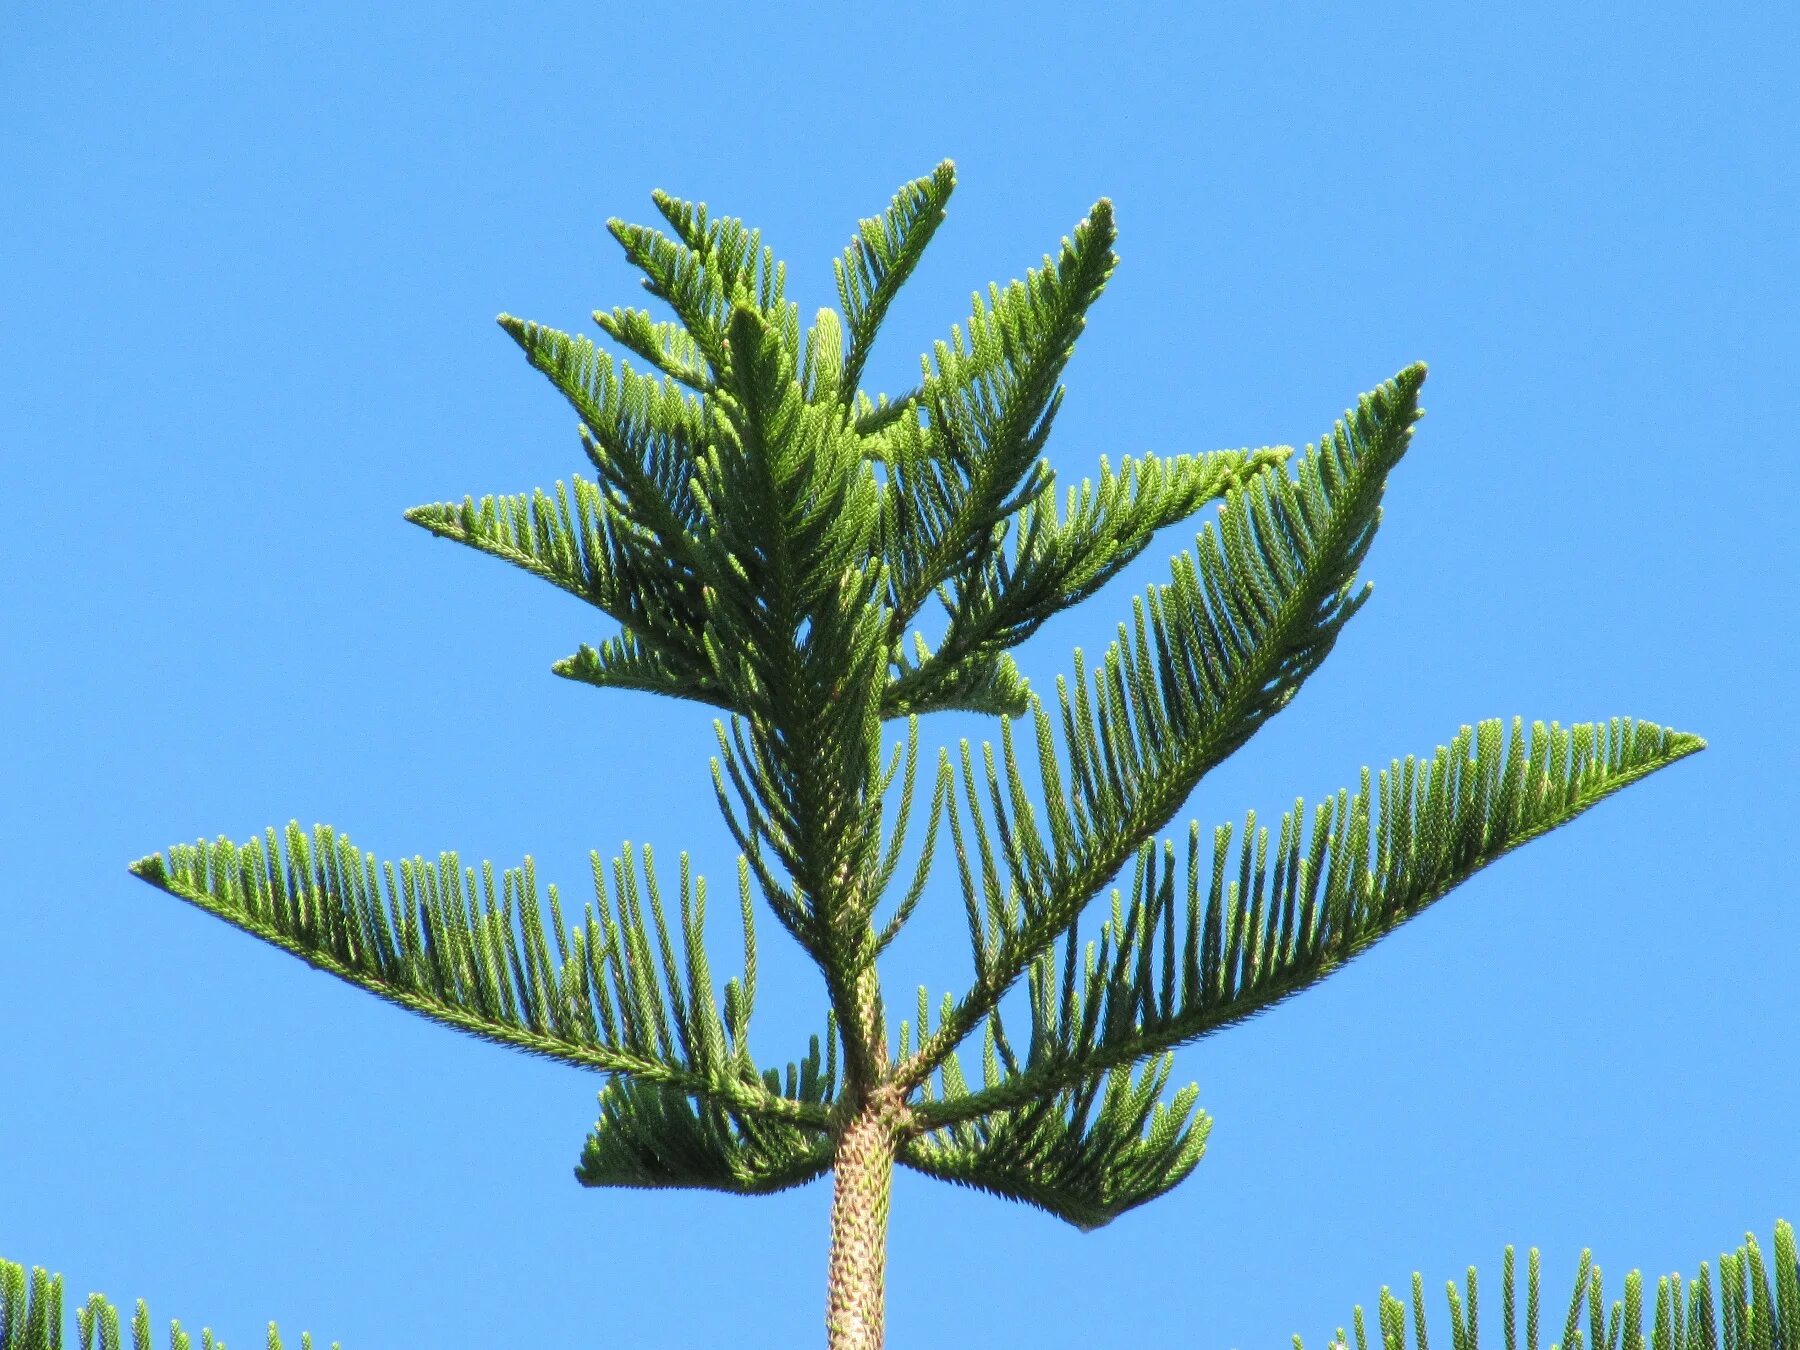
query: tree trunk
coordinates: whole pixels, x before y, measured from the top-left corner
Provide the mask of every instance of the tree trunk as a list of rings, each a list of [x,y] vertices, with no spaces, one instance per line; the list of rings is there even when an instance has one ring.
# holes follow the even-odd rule
[[[898,1136],[898,1111],[887,1101],[871,1101],[848,1122],[835,1149],[827,1323],[829,1350],[881,1350],[884,1341],[885,1263],[891,1183]]]

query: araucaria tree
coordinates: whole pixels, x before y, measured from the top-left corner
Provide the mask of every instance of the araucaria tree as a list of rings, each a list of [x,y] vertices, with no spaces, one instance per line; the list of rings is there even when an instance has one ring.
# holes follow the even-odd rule
[[[822,308],[804,333],[771,250],[739,222],[657,192],[671,234],[612,220],[608,227],[674,321],[626,307],[594,314],[606,334],[657,372],[640,374],[581,338],[503,314],[498,322],[574,407],[593,476],[526,495],[417,506],[406,519],[560,586],[617,622],[617,633],[554,664],[554,673],[604,690],[664,694],[716,710],[712,789],[737,847],[744,969],[716,989],[703,934],[708,893],[682,856],[675,907],[648,849],[592,864],[595,898],[578,922],[539,900],[534,868],[465,870],[455,854],[379,865],[329,828],[174,848],[132,864],[142,879],[387,1000],[475,1035],[607,1075],[576,1175],[588,1187],[694,1187],[763,1195],[834,1173],[826,1321],[833,1350],[881,1346],[890,1186],[895,1164],[1033,1205],[1089,1229],[1174,1188],[1199,1162],[1210,1125],[1190,1086],[1165,1098],[1173,1051],[1316,984],[1491,862],[1703,745],[1699,738],[1624,717],[1599,726],[1487,721],[1278,822],[1159,836],[1197,783],[1294,698],[1369,594],[1356,575],[1377,528],[1385,482],[1408,448],[1426,368],[1413,364],[1361,399],[1316,445],[1125,458],[1060,500],[1042,453],[1063,394],[1058,378],[1115,264],[1113,208],[1104,198],[1026,281],[990,289],[903,396],[870,398],[859,384],[881,321],[941,220],[955,179],[949,162],[902,189],[834,264],[841,313]],[[1218,511],[1130,612],[1104,657],[1035,692],[1010,654],[1052,616],[1094,595],[1153,541],[1216,502]],[[946,825],[973,950],[968,986],[895,1017],[878,980],[879,959],[920,903]],[[778,1071],[752,1057],[757,897],[822,975],[827,1006],[808,1055]],[[920,718],[952,708],[999,717],[999,748],[939,750],[916,865],[899,868],[918,781]],[[930,641],[920,626],[934,600],[946,612]],[[957,1056],[973,1043],[982,1066],[972,1083]],[[887,838],[883,812],[898,778],[897,824]]]

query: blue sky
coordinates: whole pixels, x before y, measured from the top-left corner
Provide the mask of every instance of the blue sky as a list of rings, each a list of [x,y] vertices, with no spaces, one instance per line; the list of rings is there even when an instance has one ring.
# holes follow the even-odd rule
[[[1584,1245],[1608,1273],[1684,1271],[1800,1212],[1795,997],[1793,626],[1796,16],[1790,6],[1559,6],[744,6],[545,5],[527,7],[11,5],[0,23],[1,214],[0,443],[12,509],[0,550],[12,658],[0,664],[9,771],[1,776],[0,1256],[65,1272],[69,1285],[258,1346],[268,1318],[355,1350],[496,1345],[785,1346],[821,1343],[827,1184],[764,1200],[582,1189],[571,1179],[599,1080],[457,1035],[329,978],[128,876],[127,862],[176,842],[327,821],[382,858],[522,859],[579,898],[591,850],[646,840],[731,890],[734,851],[711,800],[708,710],[558,681],[548,665],[610,628],[573,598],[403,522],[413,504],[542,486],[586,468],[568,409],[492,321],[501,310],[598,337],[587,315],[642,295],[604,220],[654,221],[653,187],[747,219],[783,256],[804,321],[835,298],[828,261],[901,184],[954,157],[960,185],[932,249],[888,319],[864,385],[898,392],[986,283],[1024,276],[1104,194],[1116,204],[1122,262],[1080,342],[1048,456],[1067,483],[1108,457],[1314,440],[1361,394],[1417,358],[1431,363],[1421,423],[1365,570],[1377,592],[1294,705],[1198,789],[1178,818],[1210,825],[1316,798],[1483,717],[1647,718],[1707,736],[1712,747],[1491,870],[1308,995],[1180,1055],[1216,1125],[1199,1171],[1171,1196],[1086,1236],[1038,1213],[904,1173],[896,1186],[889,1273],[892,1346],[1314,1345],[1420,1269],[1443,1335],[1442,1281],[1537,1244],[1559,1308]],[[1040,687],[1091,652],[1192,534],[1172,530],[1086,608],[1050,623],[1019,655]],[[942,870],[886,978],[896,997],[961,987],[969,959],[951,873]],[[819,982],[765,914],[758,1046],[785,1057],[821,1014]],[[926,747],[998,731],[959,714],[923,724]]]

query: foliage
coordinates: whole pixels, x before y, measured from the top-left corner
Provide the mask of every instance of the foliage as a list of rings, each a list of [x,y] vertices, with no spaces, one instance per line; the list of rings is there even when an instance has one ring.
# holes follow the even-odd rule
[[[1718,1259],[1717,1295],[1708,1263],[1701,1262],[1698,1277],[1684,1283],[1680,1275],[1658,1276],[1652,1326],[1646,1339],[1641,1272],[1634,1270],[1626,1276],[1623,1298],[1606,1302],[1601,1268],[1583,1251],[1560,1338],[1550,1343],[1551,1350],[1800,1350],[1800,1264],[1792,1225],[1782,1220],[1775,1225],[1773,1284],[1754,1235],[1746,1232],[1744,1245]],[[63,1277],[33,1268],[28,1293],[24,1267],[0,1260],[0,1350],[63,1350]],[[1502,1266],[1502,1328],[1507,1350],[1540,1350],[1539,1251],[1529,1251],[1522,1344],[1518,1335],[1514,1251],[1508,1246]],[[1462,1295],[1453,1280],[1447,1282],[1452,1350],[1478,1350],[1479,1312],[1477,1273],[1470,1266]],[[118,1310],[97,1292],[77,1312],[81,1350],[123,1350]],[[1407,1350],[1408,1306],[1383,1286],[1378,1305],[1380,1350]],[[1411,1324],[1413,1350],[1428,1350],[1422,1276],[1412,1274]],[[150,1319],[144,1300],[137,1301],[131,1350],[154,1350]],[[168,1343],[171,1350],[189,1350],[191,1338],[172,1320]],[[1370,1347],[1361,1305],[1353,1314],[1357,1350]],[[269,1323],[267,1350],[283,1350],[276,1323]],[[1332,1350],[1348,1350],[1349,1340],[1341,1326],[1330,1343]],[[202,1331],[203,1350],[226,1350],[225,1343]],[[311,1337],[302,1335],[302,1350],[311,1350]],[[1294,1350],[1305,1350],[1300,1337],[1294,1336]]]
[[[328,827],[173,847],[131,865],[143,880],[386,1000],[484,1039],[604,1073],[598,1120],[575,1169],[581,1184],[771,1193],[846,1166],[836,1149],[853,1119],[892,1133],[869,1194],[883,1196],[891,1160],[1094,1228],[1178,1185],[1199,1163],[1210,1126],[1192,1086],[1167,1095],[1174,1051],[1318,983],[1492,862],[1704,745],[1697,737],[1623,717],[1598,725],[1486,720],[1313,806],[1297,800],[1275,831],[1246,822],[1159,839],[1196,784],[1294,698],[1369,596],[1358,575],[1379,524],[1385,482],[1410,445],[1426,368],[1412,364],[1362,398],[1314,444],[1123,458],[1061,497],[1043,450],[1064,393],[1059,377],[1117,261],[1112,205],[1103,198],[1026,280],[975,295],[969,321],[922,359],[919,385],[893,399],[858,385],[881,321],[942,219],[955,178],[947,161],[865,221],[834,269],[842,312],[822,308],[804,334],[780,264],[755,230],[658,191],[653,198],[671,233],[612,220],[608,228],[675,321],[623,307],[593,317],[648,373],[578,337],[502,314],[499,324],[573,408],[592,475],[536,491],[414,507],[410,522],[559,586],[619,626],[551,667],[570,681],[694,701],[715,711],[714,794],[736,845],[744,965],[718,986],[705,942],[707,888],[682,853],[673,915],[649,848],[593,865],[594,902],[566,921],[555,885],[540,901],[534,863],[480,877],[454,853],[383,864]],[[946,822],[971,943],[972,983],[899,1021],[881,994],[877,959],[920,905]],[[1011,653],[1055,615],[1094,596],[1165,531],[1217,507],[1091,667],[1078,649],[1052,700],[1032,689]],[[753,1055],[757,897],[818,967],[826,997],[822,1034],[782,1068]],[[998,716],[1001,748],[939,750],[919,855],[904,889],[893,895],[919,786],[919,719],[952,708]],[[883,766],[883,728],[903,719],[905,734]],[[944,614],[931,642],[922,615],[934,599]],[[978,1087],[958,1056],[980,1043]]]

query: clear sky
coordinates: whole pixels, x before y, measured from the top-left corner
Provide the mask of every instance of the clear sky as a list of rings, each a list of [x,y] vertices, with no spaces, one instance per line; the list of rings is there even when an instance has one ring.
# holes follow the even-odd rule
[[[1315,441],[1361,393],[1422,358],[1426,409],[1365,570],[1377,592],[1293,706],[1196,791],[1175,825],[1270,815],[1491,715],[1581,721],[1627,713],[1705,735],[1712,747],[1503,862],[1311,993],[1180,1054],[1216,1124],[1198,1172],[1173,1194],[1088,1236],[1034,1211],[903,1173],[893,1195],[891,1346],[1314,1346],[1420,1269],[1444,1335],[1443,1281],[1478,1265],[1495,1336],[1501,1248],[1541,1246],[1557,1324],[1581,1247],[1592,1246],[1613,1295],[1627,1269],[1686,1272],[1800,1211],[1796,1036],[1794,470],[1798,20],[1793,6],[1559,5],[748,5],[8,5],[0,21],[0,449],[11,510],[0,539],[5,773],[0,775],[0,1256],[65,1272],[71,1303],[96,1290],[253,1348],[269,1319],[355,1350],[820,1345],[829,1185],[764,1199],[581,1189],[572,1178],[600,1080],[463,1036],[387,1005],[130,878],[126,863],[176,842],[326,821],[381,858],[534,859],[579,909],[591,850],[646,840],[732,894],[735,852],[711,798],[711,710],[557,680],[547,667],[611,625],[568,595],[402,521],[413,504],[544,486],[586,468],[569,409],[492,321],[502,310],[599,338],[588,313],[643,297],[604,220],[655,221],[654,187],[761,226],[806,321],[836,298],[828,262],[900,184],[953,157],[960,184],[936,241],[887,322],[864,385],[899,393],[985,284],[1024,276],[1103,195],[1116,204],[1122,262],[1078,346],[1048,457],[1067,484],[1108,456]],[[1106,640],[1192,532],[1172,530],[1086,608],[1049,624],[1019,655],[1040,689]],[[942,869],[886,977],[894,998],[961,988],[969,962],[953,873]],[[758,1047],[786,1059],[823,1014],[820,983],[765,913]],[[949,714],[922,724],[927,748],[998,727]]]

